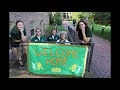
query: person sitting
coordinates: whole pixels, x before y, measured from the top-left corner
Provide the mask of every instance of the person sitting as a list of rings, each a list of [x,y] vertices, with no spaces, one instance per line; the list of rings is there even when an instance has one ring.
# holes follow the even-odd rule
[[[70,42],[67,40],[67,36],[66,32],[62,31],[60,34],[60,39],[55,42],[63,42],[59,44],[65,44],[70,45],[70,43],[64,43],[66,42]]]
[[[42,33],[40,29],[38,28],[36,28],[35,33],[36,31],[36,36],[34,36],[31,40],[31,42],[38,42],[43,41],[47,41],[46,37],[45,36],[41,36],[41,32]]]
[[[47,41],[56,41],[61,38],[56,34],[57,32],[57,31],[54,27],[51,32],[52,33],[49,37],[48,35]]]

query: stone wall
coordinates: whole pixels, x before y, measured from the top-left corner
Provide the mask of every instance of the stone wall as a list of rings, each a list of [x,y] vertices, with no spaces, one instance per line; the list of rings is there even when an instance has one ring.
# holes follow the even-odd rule
[[[18,20],[19,20],[23,21],[25,25],[26,31],[27,36],[31,36],[31,29],[35,29],[38,28],[42,29],[42,32],[44,32],[44,31],[49,25],[49,16],[48,12],[9,12],[9,19],[10,23],[12,23],[10,22],[14,23]],[[13,25],[14,24],[9,24],[12,25],[13,27]]]

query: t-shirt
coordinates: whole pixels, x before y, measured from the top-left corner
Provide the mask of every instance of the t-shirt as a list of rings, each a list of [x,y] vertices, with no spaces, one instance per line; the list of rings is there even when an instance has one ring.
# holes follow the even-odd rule
[[[40,36],[37,36],[39,40],[40,40]]]
[[[34,42],[47,41],[47,39],[43,36],[39,37],[41,38],[39,40],[37,36],[34,37],[30,40],[33,42]]]
[[[20,31],[14,32],[12,29],[11,32],[11,38],[14,40],[20,40],[21,38],[21,32]],[[23,30],[24,35],[26,36],[26,30]]]
[[[63,43],[65,42],[69,42],[67,39],[63,41],[64,42],[59,44],[65,44],[70,45],[70,43]],[[60,42],[60,39],[56,41],[56,42]]]
[[[57,35],[55,35],[53,39],[52,35],[50,35],[47,39],[47,41],[57,41],[57,40],[61,38]]]
[[[54,38],[54,36],[52,35],[53,40]]]
[[[91,30],[87,30],[85,31],[86,37],[92,37],[92,34]],[[82,40],[83,40],[83,36],[82,31],[79,30],[78,33],[79,39]],[[90,39],[90,41],[91,41],[91,40]]]
[[[13,42],[11,43],[12,45],[12,47],[19,47],[19,43],[21,42],[14,42],[14,40],[21,40],[21,32],[15,27],[11,30],[10,35],[11,33],[11,38]],[[24,28],[23,32],[26,37],[26,30]]]

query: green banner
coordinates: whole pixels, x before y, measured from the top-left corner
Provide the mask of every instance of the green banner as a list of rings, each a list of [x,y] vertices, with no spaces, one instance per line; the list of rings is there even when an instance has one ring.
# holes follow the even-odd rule
[[[59,75],[57,74],[66,75],[70,75],[83,77],[85,71],[86,65],[87,54],[88,50],[88,46],[86,45],[73,45],[57,44],[41,43],[28,43],[28,57],[27,55],[28,63],[28,71],[33,73],[36,74],[54,74]]]

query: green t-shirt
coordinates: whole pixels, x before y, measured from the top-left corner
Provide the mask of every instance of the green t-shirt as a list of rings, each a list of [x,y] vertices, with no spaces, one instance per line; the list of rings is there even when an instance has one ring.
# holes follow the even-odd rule
[[[91,30],[87,30],[85,31],[86,37],[92,37],[92,33]],[[82,40],[83,40],[83,35],[80,29],[78,32],[79,39]]]
[[[39,40],[37,36],[34,37],[30,40],[33,42],[34,42],[47,41],[47,40],[45,36],[41,36]]]
[[[18,31],[17,27],[15,27],[11,30],[11,34],[10,32],[12,40],[20,40],[21,38],[21,34],[19,30]],[[24,28],[23,32],[26,37],[26,30]]]
[[[11,31],[10,33],[11,35],[11,39],[13,42],[11,42],[12,47],[19,47],[19,43],[21,42],[14,42],[15,39],[16,40],[21,40],[21,32],[17,29],[16,25]],[[26,37],[26,30],[24,28],[23,32]]]
[[[47,41],[57,41],[57,40],[61,38],[57,35],[55,35],[53,39],[52,35],[50,35],[47,39]]]

